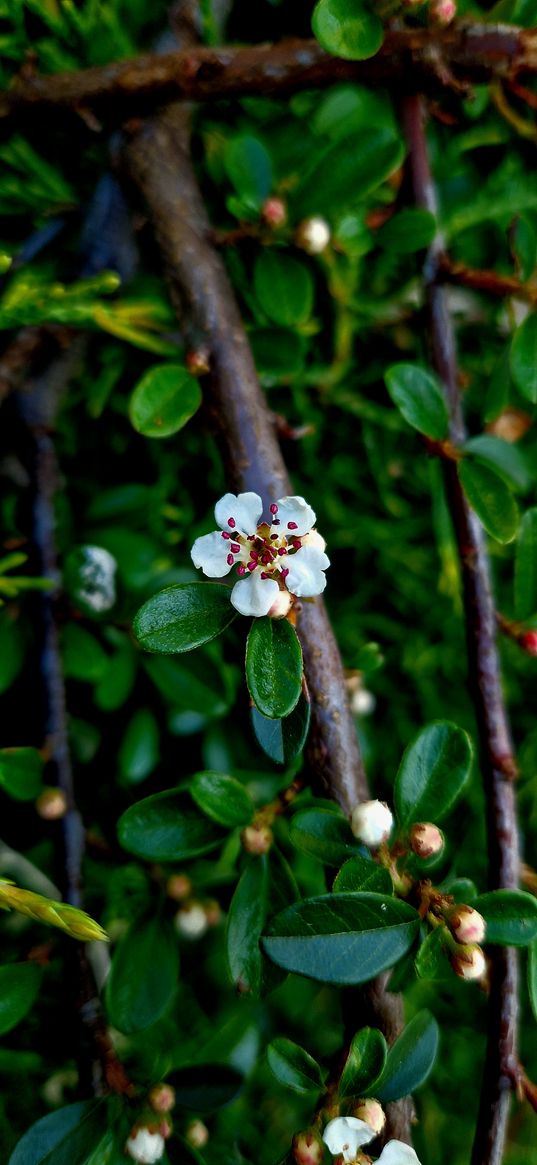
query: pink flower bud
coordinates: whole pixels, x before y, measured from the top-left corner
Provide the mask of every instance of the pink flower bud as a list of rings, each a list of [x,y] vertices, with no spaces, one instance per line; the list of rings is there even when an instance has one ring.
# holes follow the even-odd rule
[[[283,591],[280,590],[268,612],[268,616],[274,618],[281,618],[287,616],[292,604],[292,598],[289,592],[285,590]]]
[[[38,814],[43,820],[51,821],[60,819],[65,816],[68,807],[66,797],[64,791],[59,788],[50,788],[44,790],[39,796],[35,803],[35,807]]]
[[[270,850],[273,840],[273,835],[271,830],[268,826],[262,825],[249,825],[242,831],[241,835],[242,845],[246,852],[258,856],[265,854]]]
[[[452,22],[457,12],[455,0],[433,0],[429,9],[432,20],[438,24],[445,26]]]
[[[482,979],[485,975],[487,966],[485,956],[481,948],[477,945],[473,946],[472,945],[461,949],[451,955],[450,960],[453,969],[458,976],[465,980],[475,980]]]
[[[195,1149],[201,1149],[206,1145],[209,1139],[209,1131],[204,1123],[199,1119],[195,1119],[190,1122],[186,1130],[185,1136],[188,1143]]]
[[[393,816],[387,804],[378,800],[364,802],[356,806],[351,816],[351,828],[354,835],[367,846],[375,848],[388,839],[393,825]]]
[[[415,823],[410,830],[410,846],[413,852],[418,856],[422,858],[427,858],[439,854],[442,850],[444,846],[444,839],[441,831],[433,823]]]
[[[281,198],[273,196],[267,199],[263,204],[261,211],[261,215],[266,224],[272,228],[276,228],[284,224],[287,218],[287,211],[285,203]]]
[[[380,1103],[373,1098],[366,1098],[358,1101],[352,1110],[352,1115],[363,1121],[378,1135],[383,1131],[386,1121],[386,1117],[383,1109]]]
[[[148,1100],[151,1107],[156,1113],[168,1113],[175,1105],[175,1090],[169,1085],[162,1083],[152,1087],[148,1095]]]
[[[192,892],[192,883],[189,877],[183,874],[175,874],[170,876],[166,884],[166,892],[169,897],[176,901],[181,901],[189,897]]]
[[[321,1165],[324,1154],[324,1146],[318,1133],[315,1129],[311,1128],[298,1133],[293,1137],[292,1148],[294,1158],[297,1165]]]
[[[476,910],[466,905],[456,906],[450,913],[448,919],[451,931],[458,942],[462,944],[484,942],[486,929],[486,922],[482,915]]]
[[[530,655],[537,656],[537,630],[531,630],[522,634],[519,639],[520,646]]]

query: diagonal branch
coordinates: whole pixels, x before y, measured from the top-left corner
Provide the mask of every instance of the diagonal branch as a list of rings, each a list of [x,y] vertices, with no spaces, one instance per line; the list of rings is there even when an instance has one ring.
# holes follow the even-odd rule
[[[490,566],[481,525],[466,500],[458,478],[456,462],[443,459],[442,464],[447,497],[457,542],[462,575],[469,675],[480,742],[482,775],[486,796],[490,879],[491,889],[518,887],[519,853],[514,782],[516,771],[509,720],[502,691],[499,659],[496,641],[496,614],[492,595]],[[471,1165],[501,1165],[509,1115],[510,1092],[517,1078],[518,966],[516,950],[495,948],[492,957],[491,986],[488,1012],[488,1042],[478,1119]],[[442,380],[450,412],[450,439],[456,444],[464,440],[465,430],[458,384],[455,339],[445,288],[440,285],[443,242],[438,236],[428,255],[424,272],[429,316],[429,334],[433,366]],[[437,214],[436,193],[430,169],[421,98],[413,95],[405,101],[404,118],[416,204]]]
[[[426,91],[437,91],[447,87],[459,91],[462,85],[498,78],[515,79],[518,75],[537,71],[537,31],[508,25],[459,24],[443,30],[418,29],[388,30],[378,55],[366,61],[352,62],[327,55],[314,40],[290,40],[274,45],[198,47],[162,54],[150,54],[81,71],[48,76],[33,75],[26,69],[0,97],[0,119],[62,110],[74,112],[117,122],[129,116],[144,115],[152,108],[177,100],[203,101],[249,95],[283,95],[305,89],[321,88],[342,81],[355,81],[372,85],[397,86],[398,90],[419,86]]]

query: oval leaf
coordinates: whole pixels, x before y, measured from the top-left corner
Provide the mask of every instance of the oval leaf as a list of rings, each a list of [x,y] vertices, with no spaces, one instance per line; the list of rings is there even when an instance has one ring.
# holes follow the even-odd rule
[[[148,1028],[160,1018],[170,1005],[177,988],[179,969],[178,944],[171,928],[161,917],[141,917],[133,923],[115,951],[106,990],[107,1009],[112,1024],[125,1034],[131,1034]]]
[[[9,1159],[8,1165],[84,1165],[93,1149],[97,1146],[102,1137],[104,1114],[102,1102],[84,1101],[69,1105],[46,1115],[30,1127],[18,1143]]]
[[[195,775],[190,787],[191,794],[198,807],[213,820],[224,827],[230,828],[245,826],[251,821],[255,811],[254,803],[249,793],[239,781],[232,777],[218,772],[206,771]]]
[[[353,60],[360,60],[368,58],[376,54],[383,43],[383,26],[381,20],[367,5],[356,0],[319,0],[314,10],[312,18],[312,29],[316,38],[324,49],[333,55]]]
[[[417,365],[401,363],[390,366],[385,375],[385,382],[391,398],[407,422],[418,431],[432,439],[439,440],[446,438],[448,431],[448,412],[442,388],[436,377]]]
[[[120,818],[118,824],[118,838],[123,848],[141,858],[151,861],[170,861],[187,860],[207,852],[219,845],[225,835],[193,806],[191,800],[183,790],[176,789],[162,792],[144,799],[129,807]]]
[[[319,1065],[305,1050],[289,1039],[282,1037],[274,1040],[267,1046],[267,1057],[269,1066],[273,1074],[281,1084],[300,1094],[305,1094],[323,1087],[323,1076]]]
[[[438,1023],[428,1011],[420,1011],[410,1022],[389,1050],[385,1069],[375,1091],[376,1096],[383,1104],[411,1094],[427,1079],[433,1067],[438,1050],[439,1036]]]
[[[352,1041],[349,1053],[341,1077],[338,1091],[341,1098],[363,1096],[372,1091],[376,1082],[381,1075],[385,1067],[388,1052],[385,1038],[379,1030],[375,1028],[366,1027],[357,1032]]]
[[[313,165],[304,172],[301,185],[294,197],[297,217],[324,213],[331,218],[344,206],[355,207],[356,203],[374,190],[400,166],[404,156],[404,148],[402,142],[392,129],[385,126],[377,126],[373,128],[365,127],[360,133],[360,149],[349,149],[349,142],[344,139],[333,144],[323,153],[316,153]]]
[[[0,967],[0,1036],[9,1031],[19,1023],[31,1008],[37,996],[41,980],[41,970],[34,962],[11,964]]]
[[[530,1002],[534,1018],[537,1022],[537,941],[535,941],[529,946],[528,957],[527,979]]]
[[[401,826],[406,829],[414,822],[436,822],[442,819],[455,802],[467,781],[470,774],[472,761],[472,747],[470,739],[465,732],[451,722],[434,722],[423,729],[405,751],[395,782],[394,795],[396,811]]]
[[[224,163],[227,174],[242,202],[257,211],[270,193],[273,182],[272,163],[265,147],[259,139],[251,135],[244,134],[234,138],[228,145],[224,157]]]
[[[485,465],[465,457],[459,464],[458,471],[462,487],[470,504],[475,511],[486,531],[497,541],[503,544],[511,542],[516,535],[519,521],[519,513],[517,505],[508,487],[496,471]]]
[[[322,982],[344,985],[367,982],[382,970],[393,965],[411,946],[419,925],[419,917],[414,909],[401,901],[374,893],[344,893],[307,899],[286,909],[272,920],[268,933],[262,940],[264,951],[279,966]]]
[[[227,960],[232,980],[242,993],[250,993],[257,997],[261,988],[263,964],[259,943],[267,913],[268,863],[264,857],[249,862],[242,875],[231,901],[227,920],[226,937]]]
[[[132,424],[136,431],[147,437],[160,438],[170,436],[180,430],[199,408],[202,400],[201,390],[198,381],[179,364],[161,364],[149,369],[140,380],[133,391],[129,405],[129,416]]]
[[[510,355],[510,362],[512,377],[517,387],[523,396],[533,404],[537,404],[537,314],[532,314],[518,327],[514,334]]]
[[[35,799],[41,791],[43,762],[39,753],[36,749],[28,747],[6,748],[0,750],[0,784],[11,797],[22,801]]]
[[[251,709],[251,715],[252,727],[257,741],[267,756],[277,764],[288,765],[299,755],[305,743],[309,729],[311,710],[309,702],[301,692],[298,703],[288,717],[276,720],[263,716],[254,705]]]
[[[516,548],[514,585],[515,591],[515,609],[518,618],[524,619],[537,612],[537,507],[533,507],[524,514],[518,535]]]
[[[471,455],[472,459],[487,465],[501,477],[511,490],[527,491],[531,487],[532,477],[529,470],[525,453],[514,444],[488,433],[483,433],[466,441],[462,447],[464,452]]]
[[[290,840],[296,848],[331,866],[339,866],[350,857],[361,852],[362,848],[352,833],[348,820],[336,812],[315,808],[307,808],[296,813],[291,821],[290,830]],[[359,887],[345,887],[349,889],[356,889]]]
[[[314,285],[312,276],[307,266],[298,259],[274,249],[264,249],[257,259],[254,270],[254,287],[257,300],[269,319],[275,323],[287,327],[292,327],[305,323],[311,315],[314,295]]]
[[[537,899],[525,891],[513,890],[500,890],[489,892],[479,896],[472,902],[472,907],[482,914],[487,924],[485,942],[493,944],[519,946],[527,946],[537,938]]]
[[[230,602],[230,589],[223,584],[200,582],[174,585],[163,589],[149,599],[139,610],[134,620],[133,629],[140,646],[147,651],[167,653],[178,653],[191,650],[215,638],[236,618],[236,612]]]
[[[345,862],[335,879],[333,886],[333,892],[342,892],[346,891],[355,892],[372,892],[390,895],[393,891],[392,879],[388,870],[370,859],[360,856],[356,856]]]
[[[287,620],[264,616],[253,621],[248,637],[246,652],[246,676],[249,690],[256,706],[263,715],[273,719],[285,718],[294,708],[300,697],[302,681],[302,651],[295,630]]]

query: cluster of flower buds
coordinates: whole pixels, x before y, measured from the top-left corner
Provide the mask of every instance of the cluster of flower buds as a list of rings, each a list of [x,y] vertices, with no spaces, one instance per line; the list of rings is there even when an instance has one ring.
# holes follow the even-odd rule
[[[451,952],[450,961],[453,969],[460,978],[467,980],[478,980],[484,978],[487,967],[485,956],[479,944],[485,939],[486,931],[485,919],[478,911],[467,905],[456,905],[447,914],[446,919],[451,933],[459,946]]]
[[[358,1102],[356,1109],[367,1114],[367,1120],[355,1115],[337,1117],[329,1121],[324,1130],[322,1138],[339,1165],[366,1165],[372,1159],[361,1152],[362,1146],[368,1144],[383,1130],[385,1123],[385,1115],[379,1102],[371,1098]],[[389,1140],[377,1161],[377,1165],[420,1165],[418,1158],[413,1149],[398,1140]],[[318,1165],[298,1158],[294,1155],[298,1165]]]
[[[175,1105],[176,1097],[174,1089],[166,1083],[159,1083],[151,1088],[148,1094],[147,1101],[151,1113],[133,1127],[125,1145],[125,1153],[141,1165],[154,1165],[161,1160],[165,1149],[165,1141],[172,1133],[173,1127],[168,1115]],[[156,1114],[159,1118],[158,1122],[154,1120],[152,1114]]]

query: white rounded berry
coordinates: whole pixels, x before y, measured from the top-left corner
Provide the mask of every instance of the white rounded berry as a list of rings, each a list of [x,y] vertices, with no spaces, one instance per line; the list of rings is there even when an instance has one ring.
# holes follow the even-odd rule
[[[386,1115],[380,1103],[375,1098],[364,1098],[357,1102],[352,1111],[353,1116],[363,1121],[378,1135],[383,1131],[386,1121]]]
[[[151,1132],[148,1128],[142,1127],[133,1130],[126,1143],[125,1150],[130,1157],[141,1165],[153,1165],[160,1160],[164,1152],[165,1144],[163,1136],[157,1132]]]
[[[425,859],[436,855],[440,853],[444,846],[444,841],[443,834],[437,826],[431,823],[417,823],[413,825],[410,831],[410,845],[413,852],[418,856]]]
[[[454,971],[461,978],[465,980],[475,980],[482,979],[486,972],[487,967],[486,960],[484,953],[480,947],[476,945],[463,948],[452,955],[450,960]]]
[[[374,848],[386,841],[391,831],[393,824],[393,816],[387,804],[378,800],[373,800],[360,803],[353,811],[351,818],[351,828],[354,835],[367,846]]]
[[[322,253],[331,241],[331,231],[328,222],[320,216],[312,216],[302,221],[298,227],[296,233],[296,241],[297,245],[310,254],[314,255]]]
[[[475,943],[480,943],[484,941],[486,932],[486,923],[484,917],[476,910],[466,905],[462,905],[455,908],[449,917],[450,928],[457,941],[462,944]]]

